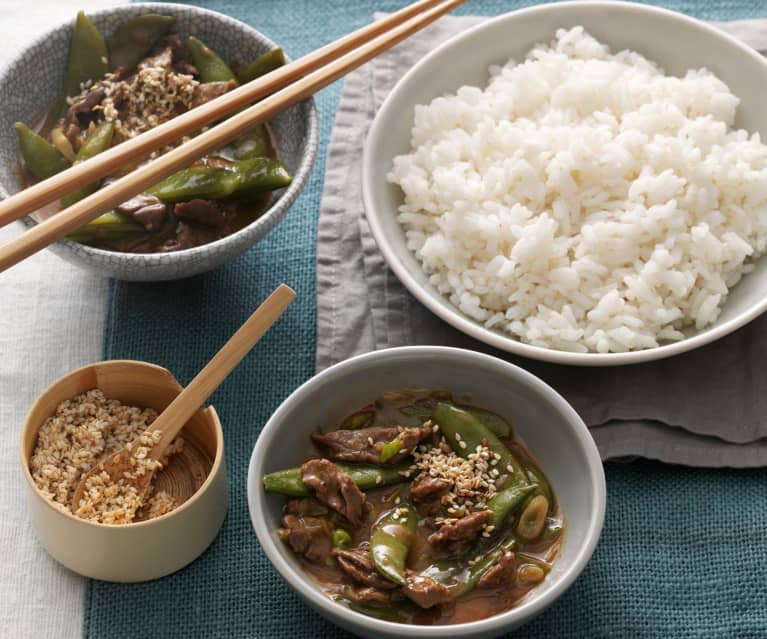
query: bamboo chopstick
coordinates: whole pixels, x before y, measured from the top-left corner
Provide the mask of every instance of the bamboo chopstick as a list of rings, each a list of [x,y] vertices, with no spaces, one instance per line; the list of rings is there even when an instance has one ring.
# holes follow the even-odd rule
[[[90,159],[29,187],[0,203],[0,227],[24,216],[76,189],[111,174],[121,167],[147,156],[154,150],[160,149],[209,124],[254,103],[265,96],[287,86],[296,80],[351,51],[370,40],[442,1],[438,0],[420,0],[380,20],[372,23],[272,72],[223,95],[132,139],[124,142]]]
[[[102,212],[116,206],[202,156],[227,143],[253,126],[269,119],[288,107],[309,97],[317,91],[423,28],[444,14],[462,4],[466,0],[445,0],[444,2],[408,19],[279,91],[187,142],[51,217],[0,247],[0,273],[50,244],[62,238],[96,217]],[[67,189],[73,188],[70,182]]]

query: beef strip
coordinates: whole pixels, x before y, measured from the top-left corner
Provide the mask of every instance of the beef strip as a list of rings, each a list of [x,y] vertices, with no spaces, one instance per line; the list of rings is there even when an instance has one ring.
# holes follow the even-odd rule
[[[479,534],[481,529],[491,518],[491,511],[485,510],[465,516],[450,524],[444,524],[435,532],[428,536],[428,540],[435,552],[449,556],[459,556],[466,552]]]
[[[218,202],[212,200],[200,199],[194,199],[189,201],[175,204],[174,209],[174,215],[178,218],[184,220],[190,220],[207,226],[220,227],[224,225],[226,221],[226,214]]]
[[[453,601],[453,597],[448,588],[429,577],[420,575],[413,571],[408,571],[406,585],[402,591],[405,596],[422,608],[430,608],[436,606],[447,604]]]
[[[169,45],[156,54],[148,57],[141,61],[137,66],[138,70],[140,71],[145,69],[154,68],[165,70],[170,70],[173,62],[173,48]]]
[[[161,228],[166,218],[166,205],[160,201],[157,197],[151,195],[139,194],[118,206],[115,210],[117,212],[130,217],[141,224],[148,231],[155,231]]]
[[[367,548],[358,548],[350,550],[335,549],[331,552],[337,560],[340,568],[355,581],[371,588],[375,588],[381,590],[389,590],[396,589],[398,586],[378,573],[374,565],[371,554]]]
[[[163,243],[160,247],[160,252],[169,252],[191,248],[214,241],[219,238],[219,234],[217,230],[212,227],[207,226],[190,222],[179,221],[175,230],[175,237],[170,238]]]
[[[193,108],[210,101],[220,96],[236,87],[236,83],[233,79],[228,81],[222,81],[203,83],[196,86],[194,90],[191,106]]]
[[[93,113],[93,108],[102,102],[106,94],[106,89],[103,85],[99,84],[94,86],[86,93],[72,102],[68,108],[65,117],[65,125],[68,126],[72,124],[79,124],[78,116],[91,116]]]
[[[426,501],[440,497],[448,492],[451,486],[451,482],[445,478],[433,477],[422,471],[415,479],[411,485],[410,494],[414,501]]]
[[[320,563],[330,556],[333,546],[331,532],[332,527],[327,520],[321,517],[304,516],[288,513],[282,517],[282,528],[278,532],[279,537],[287,542],[294,551],[312,561]]]
[[[401,429],[397,427],[372,427],[355,430],[336,430],[324,434],[317,432],[312,434],[312,439],[326,454],[331,460],[342,461],[376,463],[381,463],[381,448],[398,437],[401,443],[401,450],[386,463],[396,464],[412,453],[418,443],[423,439],[431,435],[432,431],[429,426],[423,427],[412,427]]]
[[[342,515],[354,526],[359,526],[363,523],[366,510],[366,497],[349,476],[341,473],[337,466],[326,459],[313,459],[303,464],[300,470],[303,483],[308,487],[314,490],[317,498]]]
[[[490,568],[480,579],[478,583],[478,588],[494,588],[509,584],[513,579],[515,575],[515,557],[514,553],[510,551],[506,551],[500,558],[497,564]]]

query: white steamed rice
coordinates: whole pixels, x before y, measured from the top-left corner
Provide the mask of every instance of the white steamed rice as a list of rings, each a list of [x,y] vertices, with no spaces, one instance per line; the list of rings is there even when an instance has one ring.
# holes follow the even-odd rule
[[[462,87],[457,93],[416,107],[411,153],[396,157],[388,179],[401,186],[405,197],[398,216],[409,245],[439,291],[468,317],[534,345],[573,351],[620,352],[682,339],[684,328],[702,329],[716,320],[728,291],[767,248],[767,148],[756,134],[731,129],[739,101],[722,81],[705,69],[689,71],[684,78],[666,76],[661,68],[633,51],[611,52],[578,27],[557,32],[554,42],[531,49],[523,63],[491,68],[488,88]]]

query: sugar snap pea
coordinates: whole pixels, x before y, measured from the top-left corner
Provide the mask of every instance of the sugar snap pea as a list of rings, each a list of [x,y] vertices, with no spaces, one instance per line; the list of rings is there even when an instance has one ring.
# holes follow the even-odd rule
[[[85,244],[91,244],[99,241],[129,239],[146,234],[144,227],[127,216],[110,211],[101,215],[69,235],[67,239]]]
[[[334,531],[332,537],[332,542],[334,547],[338,548],[345,549],[350,547],[352,542],[352,538],[346,530],[338,528]]]
[[[149,13],[140,15],[118,25],[111,36],[108,43],[110,65],[113,70],[121,67],[130,70],[134,68],[151,50],[160,38],[167,33],[178,20],[175,16],[162,15]]]
[[[458,406],[471,414],[494,433],[499,437],[508,437],[512,435],[512,429],[510,424],[503,418],[499,415],[486,409],[473,406],[463,405]]]
[[[237,76],[241,83],[246,83],[271,71],[285,64],[285,57],[282,48],[276,48],[261,55],[252,62],[239,70]]]
[[[405,477],[401,476],[400,471],[405,471],[408,466],[379,466],[360,464],[349,464],[337,463],[339,470],[343,473],[350,476],[357,486],[364,491],[398,483],[405,481]],[[298,497],[310,496],[312,492],[301,480],[300,468],[293,468],[268,474],[263,477],[263,484],[266,491]]]
[[[222,199],[235,196],[241,197],[281,188],[289,184],[293,177],[279,161],[263,157],[258,157],[233,163],[231,170],[216,167],[196,166],[180,170],[149,188],[146,192],[157,197],[165,203],[173,203],[197,198],[210,199]]]
[[[236,172],[221,168],[202,166],[195,166],[180,170],[149,188],[146,192],[157,197],[165,203],[172,203],[196,198],[213,199],[220,199],[230,196],[237,186],[238,176]]]
[[[17,132],[20,150],[26,167],[35,178],[43,180],[65,169],[69,164],[64,156],[60,153],[58,149],[21,122],[16,122],[14,126]]]
[[[525,485],[529,483],[527,476],[519,461],[491,430],[470,413],[447,403],[439,402],[432,411],[432,418],[439,426],[442,433],[459,456],[465,457],[474,452],[478,446],[486,444],[491,451],[500,457],[498,468],[502,474],[498,480],[499,488],[505,488],[510,484]]]
[[[500,528],[506,519],[513,510],[522,503],[525,498],[537,488],[536,484],[526,485],[513,484],[509,487],[499,492],[487,502],[487,508],[491,513],[492,516],[489,524],[495,527],[496,530]]]
[[[237,138],[233,144],[233,156],[235,160],[243,160],[258,157],[265,157],[269,155],[270,147],[269,136],[264,124],[259,124]]]
[[[406,579],[405,570],[407,558],[415,536],[418,522],[418,517],[414,508],[406,503],[402,503],[386,513],[375,523],[371,531],[370,542],[370,549],[374,564],[379,573],[391,581],[402,586],[406,585]]]
[[[395,438],[383,446],[380,453],[380,459],[381,463],[385,463],[394,457],[401,451],[402,443],[399,438]]]
[[[85,161],[110,148],[114,129],[113,123],[105,120],[95,127],[92,131],[86,138],[78,152],[75,159],[75,163]],[[66,195],[62,199],[62,206],[66,208],[71,205],[97,190],[99,184],[95,182],[78,189]]]
[[[107,46],[103,37],[82,10],[77,15],[70,45],[69,58],[64,81],[64,95],[68,97],[78,95],[81,91],[81,85],[89,81],[94,82],[100,79],[109,70]]]
[[[200,40],[194,36],[189,36],[188,43],[188,47],[192,58],[192,62],[199,72],[201,82],[205,83],[232,80],[237,82],[236,76],[231,69],[222,58]]]

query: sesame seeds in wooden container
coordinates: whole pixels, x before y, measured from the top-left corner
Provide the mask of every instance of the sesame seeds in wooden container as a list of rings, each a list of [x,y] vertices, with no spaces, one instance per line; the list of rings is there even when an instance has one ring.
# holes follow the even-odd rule
[[[60,563],[78,573],[97,579],[126,582],[152,580],[180,569],[200,555],[215,538],[226,514],[227,492],[221,425],[213,407],[201,409],[190,419],[155,473],[152,492],[144,505],[135,503],[113,485],[92,487],[113,496],[108,517],[82,501],[73,514],[70,500],[80,476],[114,448],[135,440],[136,457],[135,472],[145,472],[140,435],[182,389],[167,369],[143,362],[120,360],[97,363],[75,370],[49,386],[30,409],[22,430],[21,455],[33,528],[45,549]]]

